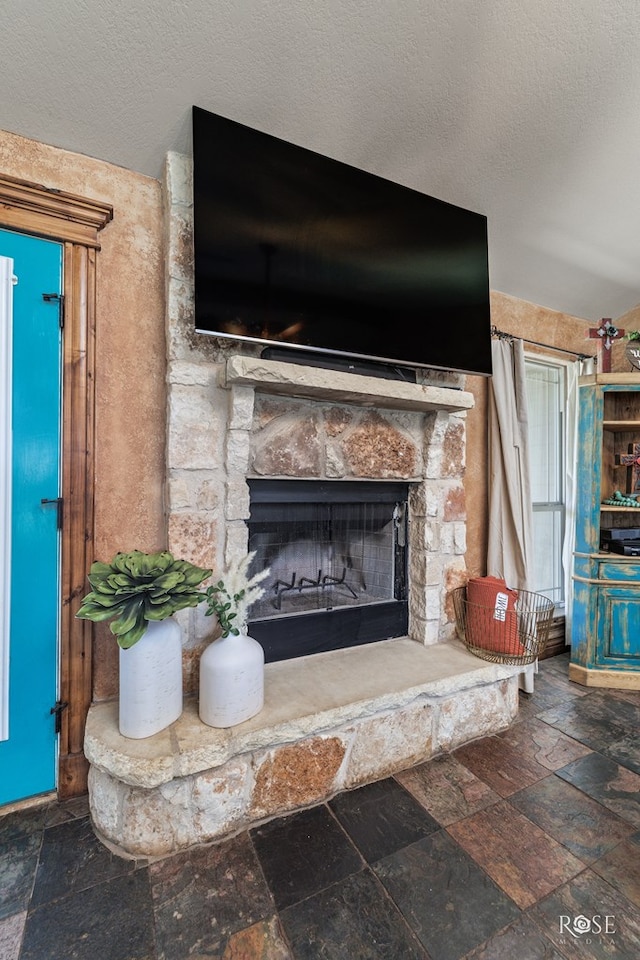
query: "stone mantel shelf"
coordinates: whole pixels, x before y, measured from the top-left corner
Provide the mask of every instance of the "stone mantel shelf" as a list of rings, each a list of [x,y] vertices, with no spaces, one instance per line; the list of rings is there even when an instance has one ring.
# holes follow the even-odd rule
[[[306,366],[299,364],[235,355],[226,361],[226,386],[235,385],[252,386],[264,393],[335,402],[350,403],[362,406],[418,411],[442,411],[451,412],[466,411],[474,406],[474,398],[472,393],[454,388],[412,383]]]
[[[89,762],[124,783],[137,787],[154,788],[180,778],[221,766],[234,756],[295,741],[386,710],[398,709],[420,698],[436,701],[485,684],[490,685],[519,673],[522,667],[493,664],[473,656],[457,641],[425,646],[408,638],[397,639],[269,664],[265,668],[265,706],[257,716],[230,729],[211,728],[199,720],[196,700],[187,700],[181,718],[164,731],[143,740],[128,739],[118,734],[118,702],[99,702],[90,707],[85,736],[85,753]]]

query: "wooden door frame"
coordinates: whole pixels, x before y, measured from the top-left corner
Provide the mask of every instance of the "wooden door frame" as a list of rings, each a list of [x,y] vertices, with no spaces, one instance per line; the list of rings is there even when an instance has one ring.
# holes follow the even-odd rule
[[[96,255],[100,248],[97,235],[114,216],[110,205],[0,174],[0,227],[60,242],[63,247],[63,290],[64,298],[61,476],[64,517],[61,539],[60,578],[60,701],[68,705],[61,714],[57,791],[60,800],[86,793],[88,765],[83,750],[85,723],[92,696],[92,655],[93,625],[90,621],[75,619],[75,612],[87,588],[87,572],[94,558],[95,388]]]

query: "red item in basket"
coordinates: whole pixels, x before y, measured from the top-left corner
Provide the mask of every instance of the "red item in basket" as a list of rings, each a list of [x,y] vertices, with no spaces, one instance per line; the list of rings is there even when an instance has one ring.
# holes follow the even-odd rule
[[[508,587],[504,579],[491,576],[470,579],[467,584],[467,637],[470,643],[477,647],[510,656],[522,656],[527,654],[526,647],[521,643],[518,633],[518,620],[515,607],[519,592]]]

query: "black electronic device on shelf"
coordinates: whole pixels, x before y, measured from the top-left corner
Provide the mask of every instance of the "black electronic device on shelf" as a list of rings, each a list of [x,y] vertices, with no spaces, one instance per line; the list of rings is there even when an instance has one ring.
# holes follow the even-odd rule
[[[600,549],[605,552],[612,552],[632,556],[640,555],[640,528],[624,528],[601,528],[600,533]],[[635,551],[637,547],[638,552]]]
[[[640,538],[634,539],[617,539],[610,541],[609,550],[611,552],[627,556],[640,556]]]

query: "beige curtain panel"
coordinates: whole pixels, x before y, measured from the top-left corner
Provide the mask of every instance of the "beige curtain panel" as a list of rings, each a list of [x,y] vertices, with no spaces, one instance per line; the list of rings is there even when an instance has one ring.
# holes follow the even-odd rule
[[[499,339],[492,341],[493,374],[490,380],[489,397],[489,521],[487,563],[487,575],[503,578],[510,588],[531,589],[528,583],[533,553],[533,529],[528,444],[527,405],[523,341],[518,339],[510,341]]]

